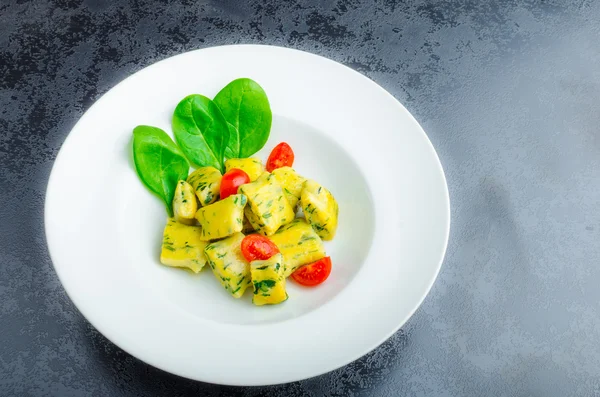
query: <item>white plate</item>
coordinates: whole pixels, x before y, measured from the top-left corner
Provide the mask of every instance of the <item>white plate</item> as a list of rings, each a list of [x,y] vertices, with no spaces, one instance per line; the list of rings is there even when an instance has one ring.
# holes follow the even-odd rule
[[[245,45],[209,48],[178,55],[145,68],[117,85],[94,104],[74,127],[57,156],[48,185],[45,212],[46,235],[55,270],[71,299],[92,325],[123,350],[156,367],[192,379],[228,385],[264,385],[294,381],[322,374],[351,362],[378,346],[399,329],[420,305],[437,276],[445,252],[449,230],[449,198],[443,171],[432,145],[417,122],[401,104],[371,80],[339,63],[301,51],[267,46]],[[170,132],[170,120],[176,103],[188,94],[199,93],[212,97],[227,83],[238,77],[251,77],[261,84],[269,96],[274,116],[271,138],[259,155],[265,158],[272,147],[282,140],[288,141],[296,153],[295,169],[329,188],[339,201],[340,218],[337,236],[326,248],[334,263],[329,281],[312,290],[288,283],[289,301],[273,307],[252,307],[249,291],[241,300],[230,298],[207,268],[197,275],[160,265],[158,259],[166,213],[160,200],[143,187],[133,168],[131,154],[132,128],[139,124],[155,125]]]

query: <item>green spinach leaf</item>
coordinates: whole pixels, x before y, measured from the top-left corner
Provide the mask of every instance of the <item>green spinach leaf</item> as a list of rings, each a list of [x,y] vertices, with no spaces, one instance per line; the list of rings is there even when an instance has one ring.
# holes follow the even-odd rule
[[[267,141],[270,133],[272,118],[272,113],[266,93],[259,84],[248,78],[241,78],[233,81],[226,86],[215,96],[214,101],[221,110],[225,118],[238,132],[237,144],[230,136],[228,153],[236,154],[236,145],[239,149],[235,157],[243,158],[251,156],[261,149]]]
[[[150,126],[140,125],[133,129],[133,156],[136,170],[138,175],[142,181],[149,189],[160,197],[166,205],[169,216],[173,216],[172,203],[176,187],[179,180],[186,180],[189,169],[189,164],[181,150],[162,129]]]
[[[229,141],[224,153],[224,157],[227,159],[238,158],[239,156],[239,133],[237,129],[231,124],[227,122],[229,129]]]
[[[229,141],[229,127],[221,111],[213,101],[202,95],[194,94],[186,97],[176,106],[172,121],[172,127],[177,142],[190,162],[197,167],[212,166],[223,172],[224,153]]]

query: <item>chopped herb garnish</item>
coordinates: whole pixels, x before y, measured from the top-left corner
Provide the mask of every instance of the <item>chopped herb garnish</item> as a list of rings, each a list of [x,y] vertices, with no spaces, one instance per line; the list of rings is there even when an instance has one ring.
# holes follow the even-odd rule
[[[258,294],[260,291],[264,292],[268,292],[270,289],[276,285],[276,280],[267,279],[266,280],[256,281],[254,283],[254,294]]]
[[[313,226],[317,231],[321,231],[325,230],[325,226],[327,225],[313,224]]]

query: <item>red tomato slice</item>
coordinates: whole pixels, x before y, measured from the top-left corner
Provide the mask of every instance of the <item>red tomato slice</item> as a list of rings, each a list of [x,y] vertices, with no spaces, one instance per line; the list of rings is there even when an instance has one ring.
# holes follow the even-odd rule
[[[330,275],[332,266],[330,257],[326,257],[307,265],[303,266],[298,269],[290,276],[298,283],[305,286],[315,286],[324,282]]]
[[[266,171],[271,172],[275,169],[287,166],[291,167],[294,161],[294,153],[290,146],[285,142],[280,142],[272,151],[270,155],[266,164]]]
[[[220,199],[224,199],[232,195],[237,194],[238,187],[251,181],[247,173],[242,170],[234,168],[224,174],[221,180],[220,193]]]
[[[277,246],[270,240],[266,237],[258,234],[250,234],[243,239],[241,245],[241,250],[243,255],[248,262],[256,260],[266,260],[270,258],[274,255],[280,252]]]

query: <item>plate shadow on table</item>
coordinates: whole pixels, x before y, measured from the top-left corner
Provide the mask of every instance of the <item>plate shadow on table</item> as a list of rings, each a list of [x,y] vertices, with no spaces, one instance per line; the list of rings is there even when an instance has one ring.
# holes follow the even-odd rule
[[[85,335],[83,339],[88,345],[89,350],[97,361],[97,368],[104,373],[98,375],[104,379],[113,379],[115,383],[112,387],[120,390],[125,394],[130,391],[141,391],[148,395],[191,395],[214,396],[231,396],[242,395],[256,397],[268,397],[286,395],[320,394],[335,390],[350,390],[374,393],[383,380],[399,370],[405,357],[405,350],[410,343],[413,327],[410,320],[407,324],[376,349],[357,360],[343,367],[323,375],[296,382],[270,386],[241,387],[217,385],[188,379],[161,370],[145,363],[119,348],[86,322],[81,328]]]
[[[82,340],[89,345],[89,350],[97,363],[95,367],[103,372],[99,377],[103,379],[111,379],[115,382],[110,389],[120,389],[125,396],[129,392],[140,391],[145,395],[191,395],[216,396],[235,391],[236,387],[222,386],[187,379],[164,371],[147,364],[126,352],[115,345],[99,332],[93,328],[92,324],[87,323],[85,329],[86,336]]]

